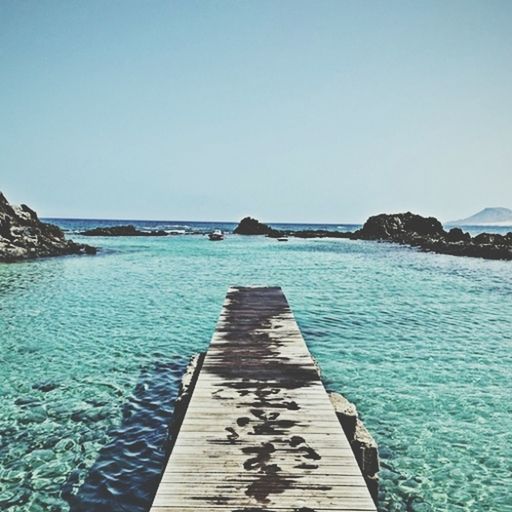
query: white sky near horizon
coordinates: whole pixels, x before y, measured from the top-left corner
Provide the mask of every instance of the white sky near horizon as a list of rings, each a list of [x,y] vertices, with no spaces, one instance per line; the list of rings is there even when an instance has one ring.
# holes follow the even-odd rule
[[[247,214],[268,222],[359,222],[376,213],[410,211],[447,220],[466,217],[487,206],[512,207],[512,6],[511,0],[389,1],[120,1],[0,1],[0,189],[12,203],[25,202],[44,217],[211,220],[238,220]]]

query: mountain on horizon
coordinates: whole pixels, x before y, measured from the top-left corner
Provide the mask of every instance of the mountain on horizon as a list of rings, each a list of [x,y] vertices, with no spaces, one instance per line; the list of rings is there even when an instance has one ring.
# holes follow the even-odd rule
[[[475,226],[481,225],[496,226],[512,226],[512,210],[504,207],[488,207],[469,217],[460,220],[450,221],[446,223],[449,225],[453,225],[466,226],[470,225]]]

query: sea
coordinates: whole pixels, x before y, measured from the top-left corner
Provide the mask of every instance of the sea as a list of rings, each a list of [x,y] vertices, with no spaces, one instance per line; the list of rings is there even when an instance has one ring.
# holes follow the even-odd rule
[[[232,235],[234,223],[47,219],[64,229],[68,237],[100,247],[98,256],[71,256],[0,265],[0,510],[12,512],[143,512],[149,509],[166,457],[170,422],[181,376],[191,356],[207,348],[229,285],[277,285],[283,287],[312,355],[319,361],[326,388],[343,394],[355,404],[366,426],[378,442],[381,460],[379,510],[386,512],[512,512],[512,262],[432,254],[395,244],[338,239],[290,239],[286,243],[263,237]],[[179,234],[166,237],[84,237],[78,233],[89,228],[129,223],[141,229],[165,229]],[[354,230],[355,225],[272,225],[276,228]],[[205,234],[219,227],[227,233],[224,241],[210,242]],[[484,228],[503,234],[512,228]],[[475,235],[483,228],[468,228]]]

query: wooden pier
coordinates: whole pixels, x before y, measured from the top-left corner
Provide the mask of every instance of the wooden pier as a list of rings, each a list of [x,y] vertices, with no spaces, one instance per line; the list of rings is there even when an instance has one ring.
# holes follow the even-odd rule
[[[150,512],[188,512],[192,511],[233,512],[278,512],[377,511],[341,426],[281,288],[237,288],[229,288],[218,324],[202,366],[186,413]]]

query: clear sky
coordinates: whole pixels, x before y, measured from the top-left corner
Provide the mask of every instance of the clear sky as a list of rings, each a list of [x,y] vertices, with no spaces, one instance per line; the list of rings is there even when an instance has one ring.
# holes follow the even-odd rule
[[[486,206],[512,206],[512,0],[369,1],[147,1],[5,0],[0,2],[0,188],[12,202],[27,202],[43,216],[207,220],[237,220],[247,213],[266,221],[358,222],[375,213],[409,210],[446,219],[465,217]]]

